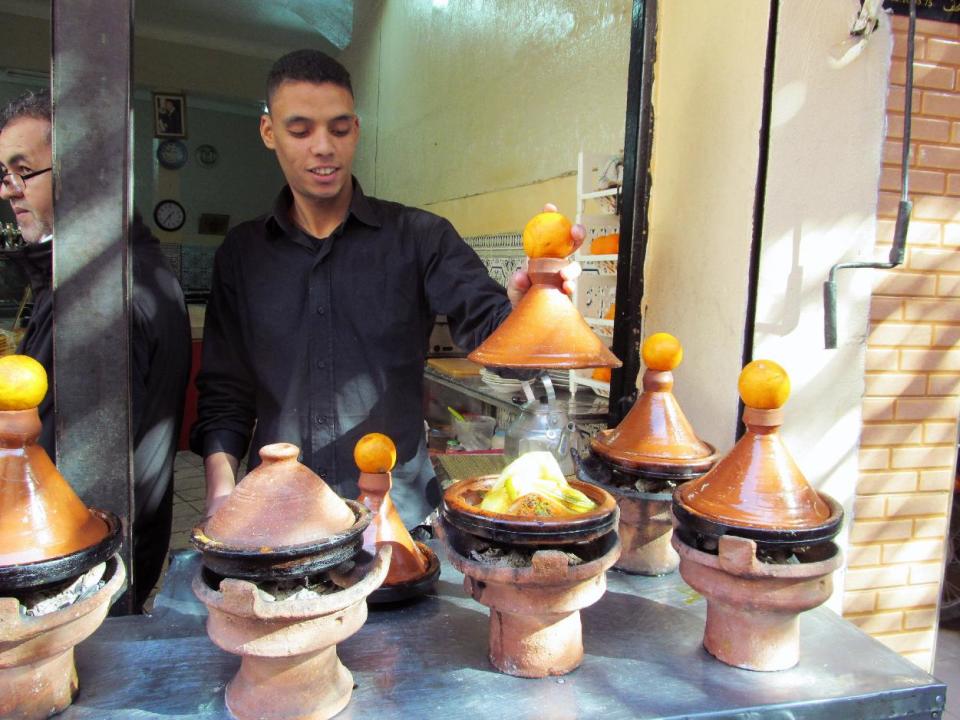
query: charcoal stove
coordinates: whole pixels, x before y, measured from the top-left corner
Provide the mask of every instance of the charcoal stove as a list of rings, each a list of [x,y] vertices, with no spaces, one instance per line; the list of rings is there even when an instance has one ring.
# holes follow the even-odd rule
[[[225,688],[227,710],[239,720],[299,717],[317,720],[332,717],[349,703],[353,689],[352,675],[337,658],[336,645],[359,630],[367,618],[366,598],[384,581],[390,564],[391,547],[379,548],[374,556],[363,551],[363,534],[371,520],[371,513],[362,503],[340,499],[320,477],[298,462],[299,447],[280,442],[260,449],[262,463],[242,479],[223,505],[207,521],[193,530],[192,541],[201,554],[202,569],[193,580],[193,592],[208,608],[207,632],[213,642],[224,650],[242,656],[241,667]],[[269,594],[264,587],[274,588],[278,581],[288,590],[284,596]]]
[[[74,647],[99,628],[111,604],[124,588],[126,578],[124,565],[117,554],[121,540],[119,519],[110,512],[87,508],[53,464],[43,448],[36,444],[42,426],[36,405],[30,408],[0,411],[0,611],[0,717],[22,719],[45,718],[69,707],[80,686],[74,663]],[[103,573],[77,592],[75,580]],[[44,372],[40,364],[33,363],[38,377]]]
[[[741,395],[746,406],[743,416],[747,431],[727,456],[703,477],[679,487],[673,494],[675,530],[672,542],[680,557],[680,572],[685,581],[708,599],[704,644],[707,651],[727,664],[753,670],[771,671],[791,668],[799,661],[799,614],[825,602],[832,592],[832,574],[842,563],[842,554],[833,539],[842,527],[843,509],[833,498],[815,491],[808,483],[779,436],[789,384],[785,371],[770,360],[757,360],[745,367],[740,378]]]
[[[442,501],[438,530],[451,564],[464,574],[464,588],[474,599],[490,608],[489,633],[489,659],[500,672],[521,677],[541,677],[566,674],[579,666],[583,658],[580,610],[598,601],[606,589],[605,571],[615,563],[621,549],[616,529],[619,512],[615,500],[601,488],[574,479],[570,484],[598,504],[594,510],[572,517],[527,518],[484,511],[479,507],[484,495],[496,481],[495,476],[464,480],[448,488]]]
[[[716,463],[717,453],[713,447],[697,437],[672,392],[674,377],[672,372],[682,360],[682,348],[675,337],[659,332],[646,340],[641,350],[647,369],[642,378],[642,392],[624,419],[616,428],[600,431],[591,441],[591,453],[585,457],[575,456],[578,477],[602,487],[616,499],[621,511],[619,529],[623,552],[614,567],[625,572],[657,576],[675,571],[679,564],[679,556],[671,545],[672,528],[671,503],[674,489],[684,483],[701,476]],[[670,348],[671,352],[662,352],[664,346]]]

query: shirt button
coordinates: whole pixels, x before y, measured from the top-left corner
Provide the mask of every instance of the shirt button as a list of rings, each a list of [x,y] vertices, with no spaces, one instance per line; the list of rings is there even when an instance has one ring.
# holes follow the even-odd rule
[[[322,360],[317,360],[316,363],[316,367],[322,369],[325,367],[325,362]]]
[[[324,424],[327,418],[323,415],[316,415],[315,419],[317,424],[320,425]]]
[[[320,476],[325,478],[327,474],[327,472],[326,468],[318,468],[316,473]]]
[[[325,312],[325,308],[322,306],[317,306],[316,311],[318,314],[323,315]]]

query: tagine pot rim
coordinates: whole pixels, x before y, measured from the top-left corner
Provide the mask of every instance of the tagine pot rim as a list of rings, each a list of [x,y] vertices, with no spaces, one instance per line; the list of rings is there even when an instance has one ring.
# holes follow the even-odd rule
[[[606,440],[609,436],[616,432],[617,428],[600,430],[591,440],[591,450],[607,461],[631,470],[643,472],[659,479],[691,479],[699,476],[711,469],[718,460],[718,453],[715,446],[705,441],[700,440],[709,450],[711,454],[701,457],[683,457],[667,455],[658,456],[626,449],[614,449]]]
[[[117,553],[122,543],[121,531],[122,527],[120,519],[112,512],[88,507],[90,513],[105,523],[107,531],[104,537],[96,543],[80,550],[62,555],[31,562],[0,565],[0,598],[5,593],[39,589],[82,575],[97,565],[107,561]]]
[[[568,480],[569,485],[587,495],[598,507],[588,512],[559,517],[526,517],[482,510],[479,506],[482,496],[473,504],[464,497],[471,492],[478,493],[482,490],[488,491],[498,479],[499,475],[485,475],[461,480],[447,488],[443,495],[440,511],[446,521],[462,531],[497,542],[520,544],[560,544],[586,542],[615,529],[619,520],[619,509],[615,498],[600,486],[577,479]]]

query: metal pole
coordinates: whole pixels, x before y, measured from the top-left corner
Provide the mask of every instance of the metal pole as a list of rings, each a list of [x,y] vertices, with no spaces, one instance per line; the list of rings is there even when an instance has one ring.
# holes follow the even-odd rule
[[[648,235],[648,207],[651,181],[650,170],[653,129],[652,93],[656,52],[657,0],[634,0],[628,74],[623,191],[620,212],[620,247],[617,270],[616,308],[612,351],[623,363],[623,367],[612,371],[608,423],[611,428],[619,424],[636,398],[636,384],[640,368],[640,347],[642,340],[641,300],[643,293],[643,271]]]
[[[131,213],[131,57],[133,0],[52,0],[52,79],[55,210],[54,217],[54,381],[58,467],[89,506],[110,510],[122,518],[124,539],[121,553],[130,577],[133,509],[129,357],[129,304],[130,278],[127,235]],[[128,591],[114,608],[121,613],[132,611],[132,596]]]

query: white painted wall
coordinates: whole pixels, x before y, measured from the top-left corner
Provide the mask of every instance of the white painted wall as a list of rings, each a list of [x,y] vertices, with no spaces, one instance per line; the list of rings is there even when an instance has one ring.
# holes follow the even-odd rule
[[[839,329],[837,350],[824,350],[822,287],[831,266],[840,261],[872,260],[884,126],[886,94],[892,38],[886,15],[859,57],[842,68],[834,63],[860,5],[856,0],[808,0],[803,3],[781,3],[774,83],[770,145],[753,356],[774,359],[785,367],[791,376],[793,392],[786,408],[783,438],[809,481],[841,502],[850,518],[858,473],[857,454],[860,434],[867,322],[874,270],[841,271],[839,278]]]
[[[724,452],[732,446],[736,432],[737,378],[740,370],[748,292],[748,275],[758,159],[768,4],[747,0],[707,3],[696,0],[672,0],[660,3],[655,75],[653,173],[643,305],[644,337],[663,330],[677,336],[685,347],[684,363],[676,370],[675,393],[697,433]]]

